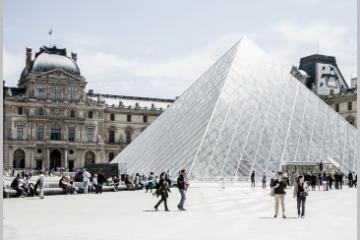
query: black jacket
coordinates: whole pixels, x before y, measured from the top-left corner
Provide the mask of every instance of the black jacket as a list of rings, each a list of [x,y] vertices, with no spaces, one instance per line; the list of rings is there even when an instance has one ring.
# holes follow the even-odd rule
[[[177,180],[177,187],[181,190],[186,190],[186,184],[184,176],[180,174]]]
[[[274,188],[274,193],[277,194],[286,194],[285,189],[287,185],[287,184],[284,180],[282,181],[278,181],[277,179],[273,181],[271,185],[271,187],[275,187],[279,182],[279,186],[276,188]]]
[[[167,198],[168,196],[168,192],[170,192],[170,190],[168,182],[165,180],[161,179],[157,187],[156,194],[159,195],[160,195]]]

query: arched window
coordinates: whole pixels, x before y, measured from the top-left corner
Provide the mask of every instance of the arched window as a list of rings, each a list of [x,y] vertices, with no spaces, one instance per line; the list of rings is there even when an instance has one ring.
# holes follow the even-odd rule
[[[40,116],[44,115],[44,109],[43,108],[39,108],[39,114]]]
[[[23,150],[19,149],[18,149],[14,152],[13,159],[13,168],[25,168],[25,152]]]
[[[19,107],[18,110],[18,114],[21,115],[23,114],[23,107]]]
[[[96,159],[96,158],[95,154],[91,151],[87,151],[85,154],[85,165],[87,164],[91,164],[95,163]]]
[[[88,113],[88,118],[93,118],[93,113],[94,112],[90,111]]]
[[[61,140],[61,128],[59,124],[54,124],[51,128],[51,134],[50,139],[53,140]]]
[[[116,155],[112,152],[110,152],[109,155],[109,162],[113,160],[115,156]]]

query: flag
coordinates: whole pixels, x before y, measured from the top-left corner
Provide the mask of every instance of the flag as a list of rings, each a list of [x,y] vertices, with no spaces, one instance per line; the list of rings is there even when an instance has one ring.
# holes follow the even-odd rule
[[[50,35],[52,35],[52,28],[51,28],[48,33]]]

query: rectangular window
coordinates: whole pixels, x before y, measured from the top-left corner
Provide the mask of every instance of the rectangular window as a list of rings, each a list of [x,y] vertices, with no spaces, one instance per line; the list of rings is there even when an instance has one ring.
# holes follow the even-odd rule
[[[94,129],[92,128],[87,128],[87,135],[86,133],[87,138],[86,141],[89,142],[93,142],[94,136]]]
[[[17,136],[16,136],[18,140],[22,140],[23,138],[24,126],[22,125],[18,125],[17,128]]]
[[[74,142],[75,140],[75,127],[69,127],[69,140],[70,142]]]
[[[40,85],[37,89],[37,96],[38,100],[44,100],[45,98],[45,91],[43,87],[41,86]]]
[[[50,137],[51,140],[61,140],[61,129],[60,127],[56,125],[56,126],[51,128],[51,132]]]
[[[115,114],[110,114],[110,121],[115,121]]]
[[[76,101],[76,89],[74,88],[69,88],[69,100],[72,102]]]
[[[53,90],[52,96],[54,101],[59,101],[60,99],[60,88],[58,87],[54,87]]]
[[[37,129],[37,139],[39,140],[43,140],[44,138],[44,127],[42,126],[38,126]]]
[[[352,110],[352,102],[348,102],[348,109],[349,111]]]
[[[115,131],[114,130],[110,130],[109,133],[109,143],[115,143]]]
[[[335,111],[338,112],[339,112],[339,104],[335,104]]]
[[[131,115],[127,115],[127,122],[131,122]]]
[[[143,122],[146,123],[148,122],[148,118],[145,114],[143,117]]]

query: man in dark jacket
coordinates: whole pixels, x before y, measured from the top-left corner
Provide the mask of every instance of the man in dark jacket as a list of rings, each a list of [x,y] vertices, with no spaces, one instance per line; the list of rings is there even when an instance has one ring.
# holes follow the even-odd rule
[[[349,171],[348,176],[348,180],[349,188],[352,188],[353,186],[353,175],[351,171]]]
[[[183,211],[187,209],[184,209],[184,203],[186,199],[186,192],[188,184],[187,183],[186,175],[186,171],[184,168],[182,171],[181,169],[179,176],[177,180],[177,186],[179,190],[181,197],[181,199],[178,205],[177,206],[180,211]]]

